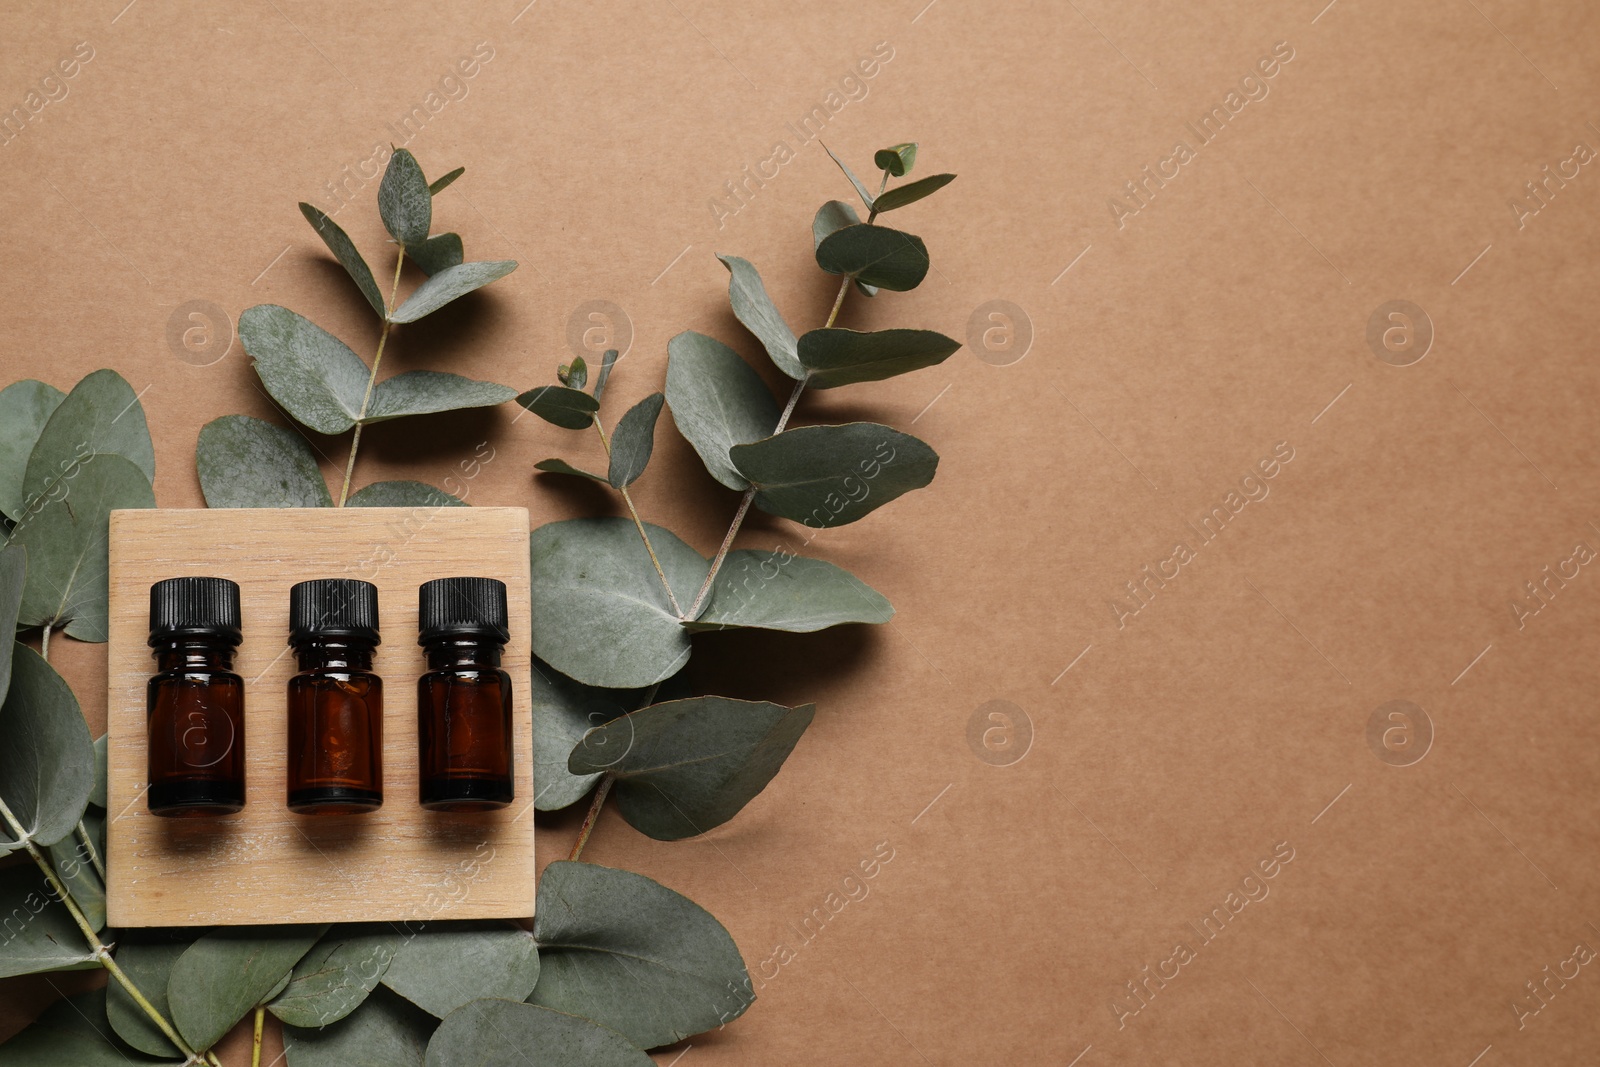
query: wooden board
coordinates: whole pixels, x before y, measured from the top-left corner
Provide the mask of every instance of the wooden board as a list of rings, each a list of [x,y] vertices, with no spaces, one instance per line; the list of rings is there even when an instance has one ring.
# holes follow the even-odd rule
[[[424,508],[137,510],[112,512],[110,523],[108,922],[114,927],[524,917],[533,915],[535,884],[530,673],[529,517],[525,508]],[[246,807],[240,814],[216,819],[167,819],[151,816],[146,804],[146,683],[155,666],[147,641],[150,585],[183,574],[226,577],[240,584],[243,637],[235,669],[246,681]],[[384,804],[380,811],[358,816],[298,817],[286,808],[286,683],[297,667],[286,645],[290,586],[311,577],[355,577],[378,585],[382,637],[374,665],[385,683]],[[465,574],[495,577],[507,584],[511,637],[502,664],[514,680],[516,801],[505,810],[481,815],[442,815],[418,806],[416,680],[425,665],[417,639],[417,586],[430,579]]]

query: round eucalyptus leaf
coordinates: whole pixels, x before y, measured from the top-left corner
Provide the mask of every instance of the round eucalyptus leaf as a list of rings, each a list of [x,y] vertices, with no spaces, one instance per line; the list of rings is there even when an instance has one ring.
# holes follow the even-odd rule
[[[390,158],[378,192],[379,212],[385,227],[394,239],[403,246],[418,244],[427,239],[431,224],[431,193],[418,162],[409,150],[401,148],[394,151]]]
[[[535,463],[535,469],[546,472],[586,478],[604,484],[610,484],[607,477],[579,469],[566,461],[558,458],[549,458]]]
[[[39,869],[31,861],[0,868],[0,916],[5,916],[4,939],[0,941],[0,978],[54,971],[91,969],[100,966],[81,931],[64,905],[59,902]]]
[[[653,1061],[619,1033],[587,1019],[528,1004],[496,999],[479,999],[464,1006],[444,1019],[427,1047],[426,1067],[653,1067]]]
[[[877,151],[874,156],[874,164],[880,170],[887,170],[893,177],[902,177],[912,170],[916,156],[917,143],[901,143]],[[875,205],[876,211],[884,209]]]
[[[320,1028],[343,1019],[362,1005],[388,969],[402,936],[391,929],[380,933],[347,932],[328,935],[301,959],[287,978],[287,986],[268,1004],[268,1010],[285,1024],[303,1028]]]
[[[322,434],[338,434],[350,429],[358,418],[370,376],[369,368],[343,342],[309,320],[284,307],[266,304],[248,308],[240,317],[239,336],[268,392],[298,421]]]
[[[534,530],[531,538],[533,653],[557,670],[586,684],[610,688],[637,688],[651,685],[676,673],[689,659],[691,645],[634,524],[626,518],[608,517],[551,522]],[[681,608],[687,610],[709,570],[708,561],[668,530],[645,523],[652,545]]]
[[[96,1023],[106,1014],[107,990],[97,989],[58,1002],[50,1007],[32,1024],[0,1047],[0,1067],[127,1067],[131,1062],[148,1063],[152,1061],[136,1060]]]
[[[754,503],[763,510],[820,529],[852,523],[901,495],[931,483],[939,457],[925,442],[886,426],[870,423],[852,423],[843,425],[799,427],[751,444],[735,446],[729,454],[737,468],[758,490]]]
[[[326,926],[264,926],[217,929],[199,938],[172,965],[168,983],[169,1017],[179,1033],[197,1049],[209,1049],[265,998],[319,940]]]
[[[653,438],[656,422],[664,401],[663,393],[652,393],[626,412],[615,427],[610,444],[610,460],[608,478],[611,485],[619,490],[630,485],[640,477],[648,465],[653,451]]]
[[[383,984],[433,1016],[442,1018],[468,1002],[484,997],[504,997],[522,1001],[535,987],[541,965],[533,936],[508,922],[471,922],[467,923],[432,923],[416,932],[407,932],[395,949],[394,956],[382,978]]]
[[[495,383],[471,379],[457,374],[424,370],[412,370],[389,378],[375,384],[364,422],[368,424],[405,416],[495,406],[515,398],[516,390]]]
[[[345,231],[330,217],[313,205],[301,201],[299,205],[301,213],[317,232],[337,260],[355,282],[373,309],[381,318],[385,313],[385,302],[370,268]]]
[[[769,296],[757,269],[746,260],[736,256],[719,255],[718,259],[730,270],[729,295],[732,308],[738,320],[760,340],[774,363],[785,375],[798,380],[805,376],[797,356],[795,335]]]
[[[328,507],[333,503],[323,474],[308,442],[295,431],[241,414],[216,418],[201,429],[196,445],[196,466],[202,493],[209,508],[228,508]]]
[[[614,777],[619,810],[632,826],[656,840],[677,840],[701,834],[731,819],[772,780],[814,716],[814,704],[791,708],[775,704],[709,696],[660,703],[617,719],[586,734],[569,756],[569,769],[574,775],[606,771]]]
[[[574,776],[568,769],[568,755],[587,731],[633,710],[640,702],[639,690],[605,689],[577,682],[534,658],[531,680],[533,715],[535,781],[539,783],[535,799],[535,809],[542,811],[560,810],[574,803],[587,793],[599,776],[598,772]]]
[[[429,1039],[436,1025],[436,1020],[398,996],[380,988],[374,990],[351,1015],[320,1029],[304,1029],[286,1025],[283,1030],[288,1067],[423,1067]]]
[[[346,501],[346,507],[412,507],[425,508],[467,506],[460,498],[425,483],[407,480],[394,480],[372,483],[351,495]]]
[[[710,336],[687,330],[670,340],[665,393],[675,424],[701,458],[711,476],[726,487],[741,491],[749,486],[728,458],[731,446],[760,440],[772,433],[782,412],[760,376],[735,351]]]
[[[0,548],[0,700],[4,699],[10,684],[13,650],[17,645],[13,639],[26,581],[26,550],[23,546],[7,544]]]
[[[78,468],[98,455],[119,455],[137,467],[149,482],[154,479],[155,459],[143,409],[135,392],[119,374],[111,370],[98,370],[84,377],[52,412],[30,454],[22,486],[23,512],[42,501],[60,497],[62,483],[71,479]]]
[[[887,623],[895,613],[888,600],[861,580],[828,561],[795,556],[788,552],[742,549],[729,552],[714,581],[708,604],[698,619],[685,625],[692,631],[733,628],[755,628],[794,632],[812,632],[845,623]]]
[[[476,261],[458,264],[433,275],[413,292],[390,317],[391,322],[399,324],[414,322],[437,310],[445,305],[514,271],[518,265],[515,261]]]
[[[93,855],[76,832],[43,849],[57,877],[64,885],[93,929],[100,932],[106,922],[106,887],[94,866],[95,855],[104,863],[105,849],[104,838],[105,814],[89,810],[83,815],[81,823],[95,851]]]
[[[539,884],[534,933],[540,945],[543,970],[529,1002],[588,1018],[619,1031],[640,1048],[656,1048],[717,1027],[743,1014],[754,1000],[745,964],[730,934],[715,917],[686,897],[642,875],[588,863],[558,861],[547,866]]]
[[[842,228],[829,235],[816,247],[816,261],[822,269],[835,275],[847,275],[863,283],[895,291],[907,291],[919,285],[926,276],[930,263],[926,246],[920,237],[882,226],[864,224]]]
[[[71,835],[85,810],[95,782],[93,742],[73,691],[53,667],[28,646],[14,644],[11,681],[0,714],[0,795],[25,832],[37,845],[51,845]],[[8,825],[0,825],[0,855],[20,847]]]
[[[887,190],[875,200],[874,211],[880,213],[906,206],[930,195],[954,180],[956,175],[947,173],[931,176]]]
[[[551,386],[547,385],[528,390],[515,398],[520,405],[552,424],[569,429],[585,429],[593,422],[593,417],[599,406],[595,398],[579,390],[563,386]]]
[[[0,391],[0,514],[16,520],[23,508],[23,485],[29,457],[49,418],[67,395],[52,386],[36,380],[24,380],[16,382]]]
[[[829,388],[861,382],[881,380],[903,373],[939,364],[960,348],[960,343],[937,332],[913,329],[894,329],[866,332],[837,328],[812,330],[800,338],[798,349],[800,359],[808,371],[807,384],[817,388]]]
[[[851,183],[864,203],[870,210],[873,204],[873,197],[865,185],[840,157],[824,144],[825,149],[829,155]]]
[[[168,984],[172,967],[203,931],[172,928],[150,928],[119,931],[115,960],[132,982],[157,1010],[170,1019]],[[121,1039],[139,1051],[158,1057],[177,1057],[179,1051],[119,983],[111,980],[107,987],[106,1015],[112,1028]]]
[[[848,226],[861,224],[861,219],[853,206],[843,201],[831,200],[824,203],[818,210],[814,218],[812,229],[814,241],[814,248],[820,245],[824,239],[833,233]]]
[[[460,265],[464,260],[464,250],[461,237],[457,233],[450,232],[433,236],[418,244],[406,247],[406,252],[426,274],[432,276],[452,267]]]

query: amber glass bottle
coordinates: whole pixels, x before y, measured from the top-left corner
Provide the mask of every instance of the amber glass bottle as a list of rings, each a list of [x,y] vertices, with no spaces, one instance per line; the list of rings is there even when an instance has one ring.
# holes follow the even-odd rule
[[[300,814],[352,814],[374,811],[382,805],[382,747],[383,725],[382,681],[372,670],[373,653],[380,640],[377,589],[371,583],[350,579],[319,579],[296,584],[290,591],[290,642],[298,659],[299,672],[288,681],[288,808]]]
[[[230,580],[208,577],[182,577],[161,581],[151,586],[149,642],[158,668],[147,684],[147,724],[148,808],[155,815],[171,817],[208,816],[237,813],[245,804],[244,688],[242,679],[232,671],[234,653],[241,639],[239,586]]]
[[[460,577],[427,581],[419,590],[419,643],[425,648],[428,670],[419,680],[418,697],[420,796],[422,807],[443,812],[477,812],[506,806],[514,797],[513,768],[512,696],[509,676],[500,667],[503,646],[509,638],[506,586],[490,578]]]

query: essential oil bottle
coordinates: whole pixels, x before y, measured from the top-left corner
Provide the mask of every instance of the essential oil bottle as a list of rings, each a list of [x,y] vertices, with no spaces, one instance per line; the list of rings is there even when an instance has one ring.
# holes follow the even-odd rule
[[[163,817],[193,817],[232,814],[241,810],[245,802],[244,682],[233,670],[233,657],[241,639],[240,588],[230,580],[212,577],[178,577],[151,586],[149,642],[158,668],[147,684],[149,811]]]
[[[514,797],[512,696],[509,676],[500,667],[503,646],[509,639],[506,587],[500,580],[478,577],[456,577],[429,581],[419,588],[419,642],[425,650],[428,669],[419,679],[418,698],[420,801],[424,808],[445,812],[480,812],[507,806]]]
[[[383,720],[382,681],[372,670],[374,650],[380,642],[377,588],[369,582],[335,578],[300,582],[290,589],[290,643],[297,657],[299,672],[288,680],[287,805],[299,814],[353,814],[374,811],[382,805],[382,754]]]

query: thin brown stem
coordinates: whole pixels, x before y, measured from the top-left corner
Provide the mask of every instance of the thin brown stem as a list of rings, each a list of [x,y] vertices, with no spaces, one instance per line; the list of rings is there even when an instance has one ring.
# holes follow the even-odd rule
[[[356,458],[365,420],[387,340],[392,328],[391,316],[397,294],[405,253],[402,247],[397,257],[389,301],[384,310],[384,319],[376,352],[361,406],[356,421],[342,486],[337,506],[344,507],[348,497]]]
[[[49,650],[49,645],[52,626],[50,623],[45,623],[42,629],[41,644],[41,657],[48,662]]]
[[[593,830],[599,814],[610,791],[614,780],[610,772],[603,774],[588,812],[580,829],[579,834],[569,855],[569,862],[578,860]]]
[[[627,488],[623,486],[618,488],[639,533],[656,572],[666,592],[673,612],[681,618],[682,610],[649,538],[639,513]],[[596,413],[593,422],[608,458],[611,453],[611,444]]]

